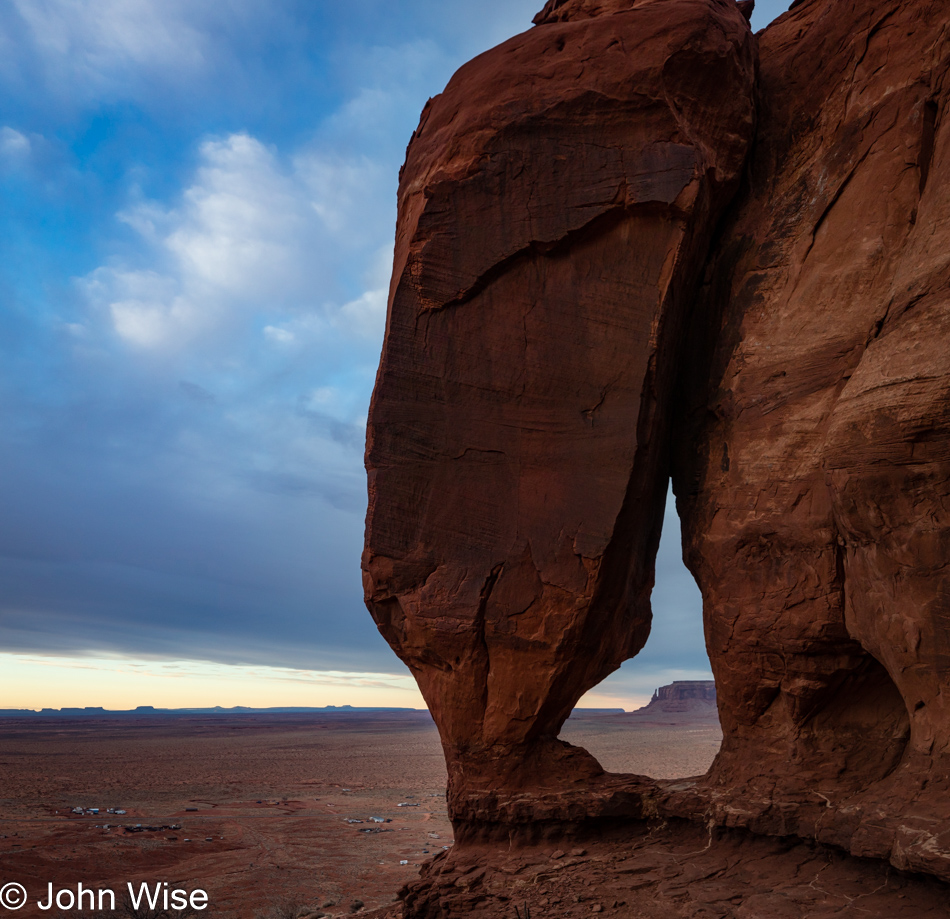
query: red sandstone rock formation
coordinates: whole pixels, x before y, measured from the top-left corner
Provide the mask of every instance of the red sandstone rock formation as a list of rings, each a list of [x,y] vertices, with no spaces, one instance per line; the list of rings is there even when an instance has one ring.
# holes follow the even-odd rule
[[[747,187],[709,265],[703,313],[714,321],[690,346],[710,358],[709,374],[694,383],[693,409],[677,439],[683,449],[674,483],[686,527],[687,559],[703,590],[707,636],[726,738],[711,777],[711,812],[720,820],[765,832],[807,835],[950,878],[950,342],[950,131],[945,120],[950,52],[947,3],[891,0],[805,0],[759,37],[761,113]]]
[[[602,771],[592,757],[555,739],[577,699],[642,647],[650,628],[649,599],[667,475],[670,395],[685,319],[715,223],[735,189],[753,129],[751,32],[732,0],[642,0],[593,4],[568,0],[539,26],[466,64],[424,111],[401,173],[395,267],[384,349],[369,418],[367,455],[370,495],[364,567],[366,599],[382,633],[414,673],[442,735],[456,816],[466,815],[459,794],[584,783]]]
[[[669,685],[659,687],[647,705],[632,712],[623,714],[620,718],[632,724],[651,722],[662,724],[679,724],[689,722],[703,723],[705,722],[718,723],[715,685],[714,681],[677,681]],[[648,789],[644,793],[650,795],[654,792]]]
[[[654,693],[650,704],[659,703],[677,703],[691,701],[698,701],[715,703],[716,699],[715,681],[674,681],[674,683],[657,688]]]
[[[752,39],[739,8],[721,0],[549,0],[533,29],[466,65],[424,112],[401,177],[396,259],[386,339],[369,425],[370,505],[364,566],[367,601],[382,632],[415,674],[443,736],[456,825],[554,816],[576,827],[591,815],[660,813],[782,836],[799,835],[950,879],[950,186],[950,130],[945,117],[950,49],[947,4],[936,0],[803,0],[757,38],[760,69],[753,89]],[[600,775],[596,762],[554,739],[576,699],[642,646],[648,634],[650,585],[672,436],[674,485],[684,524],[687,562],[699,582],[724,734],[723,750],[707,779],[690,784]],[[743,185],[736,190],[751,137],[753,97],[760,114]]]

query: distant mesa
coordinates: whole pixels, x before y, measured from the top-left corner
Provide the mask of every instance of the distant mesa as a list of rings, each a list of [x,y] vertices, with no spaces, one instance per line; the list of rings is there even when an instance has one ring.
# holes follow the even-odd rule
[[[716,704],[716,689],[714,681],[678,681],[656,688],[649,703],[630,712],[620,708],[594,708],[580,707],[573,709],[571,718],[607,720],[614,724],[629,723],[658,722],[666,724],[682,724],[688,722],[718,723],[718,712]]]
[[[676,681],[656,689],[649,704],[630,714],[636,721],[657,719],[676,722],[687,720],[718,721],[718,712],[716,706],[716,689],[714,681]]]
[[[220,706],[193,708],[157,708],[147,704],[132,709],[122,710],[110,710],[100,706],[86,707],[44,708],[38,711],[31,709],[0,709],[0,718],[76,718],[105,718],[149,716],[200,715],[307,714],[318,714],[355,714],[381,712],[415,712],[427,714],[425,710],[405,707],[356,707],[349,705],[314,707],[278,707],[256,708],[244,706],[225,708]]]
[[[670,684],[656,689],[649,705],[673,705],[684,704],[691,701],[698,701],[715,705],[716,699],[716,690],[714,681],[675,681]]]
[[[625,710],[621,708],[599,708],[577,707],[572,710],[572,716],[589,716],[612,715],[621,715],[625,714]]]

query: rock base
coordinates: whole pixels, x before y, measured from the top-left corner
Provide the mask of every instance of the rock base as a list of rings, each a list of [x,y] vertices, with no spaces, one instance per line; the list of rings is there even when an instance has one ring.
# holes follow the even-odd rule
[[[620,822],[565,840],[500,849],[495,845],[457,847],[424,867],[420,878],[401,891],[403,901],[387,914],[388,919],[528,919],[606,916],[657,919],[815,919],[861,915],[867,919],[922,919],[946,916],[950,887],[938,880],[903,873],[879,860],[853,858],[829,846],[792,839],[763,838],[740,830],[706,829],[690,822],[676,819]]]

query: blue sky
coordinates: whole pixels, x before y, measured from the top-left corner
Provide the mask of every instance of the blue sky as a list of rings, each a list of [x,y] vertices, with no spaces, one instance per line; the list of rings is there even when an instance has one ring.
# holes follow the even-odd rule
[[[362,451],[366,411],[381,341],[392,249],[397,173],[421,107],[465,60],[527,27],[542,1],[354,0],[344,5],[302,0],[12,0],[0,6],[0,488],[0,650],[17,657],[17,683],[45,686],[41,704],[148,704],[151,699],[80,685],[75,660],[200,661],[307,673],[404,674],[362,606],[359,567],[365,497]],[[656,599],[657,629],[641,658],[612,679],[613,695],[640,695],[668,677],[706,671],[696,591],[677,559],[676,528],[670,526],[661,556]],[[32,704],[6,669],[0,679],[0,704]],[[245,677],[246,696],[221,703],[274,701]],[[753,22],[759,28],[785,6],[764,4]],[[197,704],[215,704],[211,679]]]

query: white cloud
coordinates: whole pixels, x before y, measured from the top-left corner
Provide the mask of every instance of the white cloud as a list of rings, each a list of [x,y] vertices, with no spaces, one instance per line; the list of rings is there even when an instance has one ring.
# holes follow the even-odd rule
[[[295,337],[294,333],[282,328],[269,325],[263,328],[263,333],[266,338],[271,341],[278,344],[288,344],[294,341]]]
[[[163,230],[167,230],[172,221],[173,215],[154,202],[144,201],[124,211],[120,211],[117,215],[117,219],[129,226],[149,242],[156,243],[160,241]]]
[[[339,328],[353,332],[363,337],[382,339],[384,329],[387,303],[387,288],[381,288],[366,292],[358,298],[343,305],[334,319],[334,324]]]
[[[163,270],[102,266],[82,281],[91,301],[109,314],[114,332],[127,343],[146,348],[177,347],[249,314],[312,313],[321,307],[342,255],[362,246],[367,222],[361,210],[373,204],[365,197],[372,163],[343,164],[311,154],[299,156],[292,167],[283,167],[276,151],[247,134],[235,134],[201,144],[199,168],[176,208],[166,210],[153,202],[143,202],[121,212],[117,217],[138,232],[147,247],[145,257]],[[340,329],[364,336],[370,330],[380,332],[378,292],[374,291],[345,305]],[[266,325],[264,334],[270,341],[288,344],[294,339],[296,330],[286,322]]]
[[[181,328],[189,324],[186,321],[191,311],[177,298],[170,310],[159,304],[132,300],[115,302],[110,307],[116,331],[128,341],[145,347],[164,344],[169,340],[173,331],[173,326],[177,325]]]
[[[115,332],[123,339],[131,344],[143,347],[160,347],[190,340],[213,320],[216,310],[213,304],[207,304],[204,310],[191,300],[181,295],[175,279],[149,270],[127,271],[101,267],[82,280],[82,286],[91,301],[108,312]]]
[[[186,79],[202,66],[205,58],[205,37],[188,20],[189,6],[177,0],[13,0],[15,9],[25,24],[51,85],[58,84],[63,92],[73,92],[80,87],[86,92],[98,90],[121,81],[123,74],[130,70],[153,72],[159,71],[176,80]]]
[[[239,298],[260,297],[298,286],[305,265],[304,248],[308,222],[298,182],[282,172],[273,151],[248,134],[234,134],[222,141],[205,141],[200,150],[203,163],[193,185],[185,192],[181,224],[168,235],[163,243],[178,260],[184,284]]]
[[[22,133],[8,126],[5,126],[0,129],[0,154],[9,157],[21,157],[29,155],[31,148],[30,140]]]
[[[381,341],[384,334],[389,285],[393,264],[393,245],[387,244],[378,250],[363,280],[368,288],[360,297],[345,303],[333,317],[334,325],[338,328],[368,339]]]
[[[325,227],[332,232],[340,231],[374,233],[380,229],[380,222],[365,211],[368,202],[366,192],[384,187],[390,179],[381,165],[364,156],[357,156],[347,159],[321,153],[305,152],[294,159],[295,170],[309,197],[310,206]]]
[[[143,348],[176,348],[253,316],[280,317],[264,326],[263,335],[271,342],[286,345],[313,340],[330,329],[355,338],[381,337],[385,312],[385,288],[392,257],[391,244],[379,249],[380,221],[373,218],[379,167],[368,159],[346,162],[311,151],[299,154],[286,166],[275,150],[244,133],[203,142],[199,150],[200,164],[192,181],[174,208],[164,208],[152,201],[139,202],[116,216],[135,230],[145,244],[144,258],[154,266],[146,269],[103,265],[81,281],[91,302],[109,317],[113,331],[126,343]],[[367,260],[369,290],[337,309],[328,305],[339,283],[340,267],[345,261]],[[375,256],[364,251],[372,244],[378,250]]]

